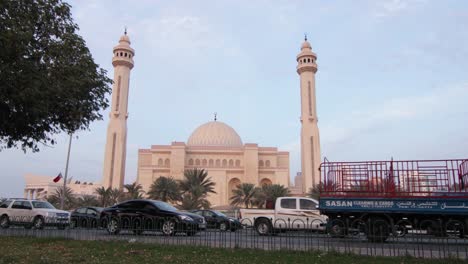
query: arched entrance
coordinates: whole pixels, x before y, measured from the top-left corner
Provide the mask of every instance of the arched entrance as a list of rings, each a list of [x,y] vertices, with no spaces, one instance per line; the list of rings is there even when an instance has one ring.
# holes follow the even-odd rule
[[[260,186],[267,185],[272,185],[272,181],[271,180],[267,178],[263,178],[260,182]]]
[[[236,187],[241,184],[241,182],[238,178],[234,178],[230,180],[228,184],[228,201],[230,201],[230,199],[233,195],[233,191],[238,188]]]

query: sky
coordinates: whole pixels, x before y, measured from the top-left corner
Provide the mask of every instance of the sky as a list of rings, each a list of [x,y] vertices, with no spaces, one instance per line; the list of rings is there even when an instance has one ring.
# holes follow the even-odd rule
[[[213,113],[218,113],[218,119],[234,128],[245,143],[254,143],[290,152],[291,178],[300,170],[300,112],[299,77],[296,72],[296,60],[305,32],[317,57],[318,71],[316,75],[317,101],[322,157],[332,161],[433,159],[468,158],[468,30],[468,1],[390,0],[325,1],[271,0],[172,1],[142,0],[137,1],[91,0],[69,1],[73,17],[95,60],[113,79],[112,50],[126,27],[135,52],[135,66],[131,72],[127,145],[126,182],[131,183],[137,178],[137,149],[179,141],[186,142],[191,133],[200,125],[213,120]],[[53,176],[65,171],[68,135],[55,135],[58,145],[42,147],[39,153],[14,149],[0,150],[0,197],[22,196],[25,173]],[[88,130],[75,133],[72,143],[68,176],[76,180],[101,182],[109,109],[104,109],[104,120],[93,123]]]

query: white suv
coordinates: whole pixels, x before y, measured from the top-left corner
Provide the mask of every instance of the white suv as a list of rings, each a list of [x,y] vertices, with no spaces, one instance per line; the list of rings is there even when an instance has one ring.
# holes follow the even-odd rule
[[[21,225],[28,229],[30,228],[41,229],[45,226],[55,226],[62,230],[69,225],[70,219],[70,212],[59,210],[49,203],[44,201],[23,199],[7,199],[0,204],[0,228],[7,228],[11,225]]]

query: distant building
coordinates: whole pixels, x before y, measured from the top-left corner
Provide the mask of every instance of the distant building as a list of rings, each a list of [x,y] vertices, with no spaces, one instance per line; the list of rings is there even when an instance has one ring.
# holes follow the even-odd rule
[[[25,183],[24,194],[24,198],[35,199],[44,199],[51,195],[55,193],[58,188],[63,188],[63,179],[56,183],[52,181],[56,176],[43,176],[31,174],[24,175]],[[71,189],[75,195],[79,196],[88,195],[95,195],[95,189],[103,186],[99,183],[85,182],[76,181],[72,180],[67,183],[67,187]]]

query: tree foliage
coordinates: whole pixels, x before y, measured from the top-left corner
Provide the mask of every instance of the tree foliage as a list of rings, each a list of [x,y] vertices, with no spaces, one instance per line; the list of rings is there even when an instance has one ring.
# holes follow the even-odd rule
[[[247,209],[253,203],[256,193],[260,191],[260,189],[253,184],[249,183],[243,183],[235,187],[237,188],[233,190],[233,196],[229,197],[231,201],[230,204],[236,206],[243,204]]]
[[[266,184],[261,187],[259,191],[255,194],[253,203],[260,208],[265,206],[268,202],[274,203],[278,197],[283,197],[288,196],[290,195],[290,191],[285,186],[278,184]]]
[[[179,186],[176,180],[171,177],[165,177],[161,176],[155,180],[150,187],[150,189],[147,194],[149,198],[159,200],[166,202],[174,202],[180,200],[180,191]]]
[[[57,188],[53,194],[48,196],[47,198],[48,202],[49,202],[57,208],[61,208],[61,200],[63,196],[64,198],[64,208],[62,209],[67,210],[74,209],[76,205],[76,201],[77,199],[71,188],[67,187],[64,190],[63,186],[58,188]]]
[[[181,209],[187,210],[194,209],[199,209],[203,208],[207,209],[211,206],[207,198],[209,193],[216,193],[214,190],[215,183],[208,176],[208,172],[203,169],[192,169],[184,171],[184,178],[179,181],[179,187],[182,194],[180,199],[181,203],[177,206]]]
[[[144,192],[142,187],[141,184],[138,184],[135,182],[131,184],[125,184],[124,187],[125,191],[126,189],[125,198],[130,199],[142,199],[143,197]]]
[[[20,147],[25,151],[31,148],[34,152],[39,150],[38,144],[56,144],[53,135],[62,132],[70,133],[82,129],[88,129],[91,122],[102,119],[99,111],[109,106],[105,96],[111,90],[109,85],[113,82],[106,75],[106,71],[98,66],[94,61],[90,52],[81,36],[77,34],[78,26],[73,21],[70,10],[70,6],[60,0],[35,0],[21,1],[5,0],[0,3],[0,148]]]

